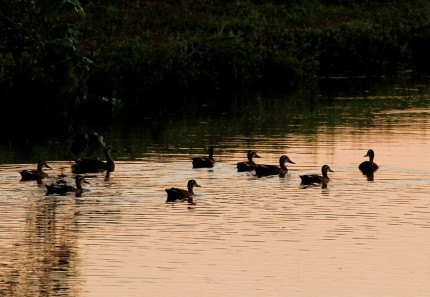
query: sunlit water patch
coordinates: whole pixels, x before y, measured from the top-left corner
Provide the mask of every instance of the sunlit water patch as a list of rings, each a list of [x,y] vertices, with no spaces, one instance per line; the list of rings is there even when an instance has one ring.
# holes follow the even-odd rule
[[[363,126],[352,118],[361,116],[348,111],[340,116],[346,118],[337,125],[330,123],[314,125],[315,133],[304,132],[282,133],[282,128],[274,127],[274,133],[264,134],[261,130],[252,135],[228,133],[214,143],[216,164],[213,168],[192,169],[191,158],[199,149],[173,144],[162,151],[157,151],[158,145],[132,159],[122,154],[117,156],[116,169],[108,180],[101,174],[88,174],[83,195],[47,196],[44,184],[52,183],[63,170],[72,178],[70,171],[71,161],[46,160],[54,169],[46,171],[52,176],[41,183],[20,181],[19,170],[35,167],[35,164],[0,164],[1,217],[0,224],[0,296],[169,296],[347,296],[426,296],[430,288],[429,284],[430,168],[427,156],[430,143],[429,107],[397,108],[391,106],[372,113],[372,123]],[[255,149],[261,157],[255,162],[278,165],[280,155],[287,154],[296,164],[288,164],[289,172],[285,178],[274,176],[258,178],[251,172],[237,172],[235,163],[246,160],[247,149]],[[175,187],[186,188],[188,179],[194,179],[202,186],[195,189],[195,206],[184,203],[166,203],[166,188]],[[329,164],[334,171],[327,186],[301,187],[299,175],[319,172],[323,164]],[[369,148],[373,148],[380,168],[370,182],[357,168]]]

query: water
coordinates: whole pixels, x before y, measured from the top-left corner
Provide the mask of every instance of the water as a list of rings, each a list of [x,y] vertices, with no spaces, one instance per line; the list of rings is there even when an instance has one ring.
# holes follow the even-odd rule
[[[428,150],[430,143],[430,88],[425,85],[409,85],[389,84],[372,89],[364,96],[356,92],[334,91],[320,97],[318,104],[303,102],[294,106],[281,96],[269,102],[262,96],[249,104],[226,107],[230,111],[217,116],[208,112],[202,115],[169,120],[159,131],[148,127],[148,123],[158,123],[157,119],[145,120],[129,129],[120,128],[102,131],[103,135],[121,150],[116,156],[117,169],[107,181],[102,174],[91,178],[82,196],[46,196],[44,186],[33,182],[20,182],[18,170],[35,167],[33,159],[45,158],[54,169],[48,172],[54,177],[73,163],[67,149],[71,142],[59,142],[52,138],[44,144],[33,140],[26,146],[9,142],[2,145],[3,164],[0,168],[1,193],[0,248],[0,296],[169,296],[266,296],[428,296],[429,289],[430,173]],[[277,164],[280,156],[286,153],[296,164],[289,164],[290,174],[283,179],[276,176],[257,178],[250,173],[236,173],[235,163],[244,160],[247,149],[256,149],[261,157],[257,163]],[[181,203],[167,204],[164,189],[174,186],[185,188],[188,179],[195,179],[202,187],[196,189],[196,205]],[[329,164],[334,171],[327,187],[301,188],[299,174],[319,172],[322,164]],[[191,169],[191,156],[202,154],[207,144],[215,145],[216,166],[211,169]],[[373,181],[368,181],[357,168],[369,148],[375,149],[375,161],[380,166]]]

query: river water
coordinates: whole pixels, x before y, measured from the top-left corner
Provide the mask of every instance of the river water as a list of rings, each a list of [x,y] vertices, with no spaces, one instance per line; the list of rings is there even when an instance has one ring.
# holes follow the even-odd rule
[[[163,117],[145,116],[138,122],[101,128],[98,132],[120,152],[113,154],[117,168],[108,180],[101,174],[90,175],[82,196],[46,196],[44,184],[50,184],[61,171],[73,178],[69,169],[73,159],[69,152],[70,140],[60,141],[53,135],[43,140],[3,141],[1,146],[0,185],[0,296],[178,296],[391,296],[428,296],[430,289],[430,177],[430,84],[396,82],[377,85],[360,85],[354,88],[332,87],[321,91],[310,98],[304,94],[256,96],[246,102],[240,99],[215,111],[204,100],[200,107],[191,111],[185,106],[183,115]],[[251,173],[236,172],[236,163],[245,160],[248,149],[255,149],[261,157],[256,163],[277,165],[280,155],[287,154],[296,164],[289,164],[289,174],[283,178],[276,176],[257,178]],[[184,203],[166,203],[165,188],[176,187],[186,188],[188,179],[194,179],[202,186],[195,189],[195,206]],[[33,168],[38,159],[45,159],[54,169],[47,171],[51,176],[41,184],[20,181],[19,170]],[[301,187],[299,174],[319,173],[323,164],[328,164],[334,171],[327,186]],[[215,145],[215,168],[192,169],[190,157],[203,154],[208,145]],[[369,147],[375,151],[375,161],[380,167],[371,181],[357,169]],[[332,85],[349,85],[344,80]]]

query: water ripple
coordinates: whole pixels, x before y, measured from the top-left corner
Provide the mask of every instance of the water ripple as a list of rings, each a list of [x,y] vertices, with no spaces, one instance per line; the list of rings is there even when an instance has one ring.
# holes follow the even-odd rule
[[[215,155],[217,162],[212,169],[192,169],[191,156],[185,147],[159,153],[148,152],[133,160],[120,159],[110,179],[105,179],[102,173],[87,176],[90,182],[81,196],[46,196],[45,185],[55,181],[62,168],[70,168],[70,161],[49,161],[55,169],[48,172],[53,176],[40,184],[34,182],[20,182],[18,171],[36,164],[0,164],[1,215],[0,226],[0,295],[29,296],[34,292],[52,296],[140,296],[143,290],[152,296],[165,296],[174,292],[176,296],[202,295],[206,296],[265,295],[284,296],[289,293],[293,296],[311,295],[309,288],[347,283],[356,293],[361,288],[372,286],[378,296],[403,296],[394,289],[398,283],[407,279],[409,285],[428,289],[428,233],[430,226],[429,178],[430,174],[427,160],[430,124],[422,114],[428,114],[428,110],[406,112],[407,120],[420,125],[399,124],[394,132],[387,118],[399,115],[386,110],[376,127],[358,129],[349,125],[321,128],[320,134],[259,135],[223,138]],[[266,164],[278,164],[280,155],[287,154],[296,164],[289,165],[290,174],[283,178],[276,176],[258,178],[252,173],[237,173],[235,163],[246,159],[246,150],[253,148],[263,157],[257,161]],[[185,188],[189,179],[195,179],[202,187],[196,188],[195,205],[184,203],[166,203],[166,188],[175,187]],[[300,174],[319,173],[322,164],[329,164],[334,171],[327,186],[300,187]],[[367,159],[362,157],[371,146],[376,152],[375,161],[381,166],[371,182],[358,171],[358,164]],[[332,292],[312,295],[334,296],[339,292],[327,290]]]

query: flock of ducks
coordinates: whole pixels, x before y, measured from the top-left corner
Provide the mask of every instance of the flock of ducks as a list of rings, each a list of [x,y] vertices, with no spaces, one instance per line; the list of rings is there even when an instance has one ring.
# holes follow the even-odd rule
[[[111,173],[115,171],[115,164],[113,159],[111,156],[111,152],[117,152],[112,146],[106,145],[103,150],[107,162],[97,159],[78,159],[71,167],[71,171],[76,174],[75,181],[76,187],[67,184],[68,180],[64,174],[60,175],[56,183],[49,185],[45,185],[47,190],[46,195],[56,194],[65,194],[69,192],[74,192],[77,196],[81,196],[83,189],[82,183],[90,183],[80,174],[91,173],[106,172],[105,178],[109,178]],[[53,169],[44,161],[39,161],[36,170],[23,170],[19,172],[21,175],[21,181],[26,181],[35,180],[41,184],[43,179],[48,177],[47,173],[42,170],[45,168]]]
[[[91,173],[106,172],[105,178],[110,178],[110,173],[115,171],[115,163],[111,156],[111,152],[118,152],[109,145],[106,145],[103,150],[107,162],[96,159],[78,159],[71,167],[72,172],[76,174],[75,180],[76,187],[68,185],[64,178],[65,174],[60,176],[56,183],[49,185],[45,185],[47,190],[46,195],[57,194],[65,194],[69,192],[74,192],[79,197],[83,191],[82,185],[89,182],[79,174]],[[283,177],[289,172],[286,163],[296,164],[287,156],[282,154],[279,161],[279,167],[275,165],[259,164],[255,163],[254,158],[260,158],[256,151],[250,149],[247,153],[247,161],[237,163],[237,172],[255,171],[256,176],[260,177],[264,176],[277,175]],[[167,202],[186,201],[190,204],[195,204],[193,200],[194,194],[194,187],[200,187],[195,180],[189,180],[187,184],[187,190],[173,187],[165,190],[167,194]],[[300,175],[301,185],[306,186],[317,184],[322,184],[325,188],[330,180],[327,172],[335,172],[327,165],[323,165],[321,169],[321,175],[315,174]],[[44,161],[39,161],[36,170],[26,170],[20,171],[22,181],[35,180],[41,183],[43,179],[48,177],[48,174],[43,171],[44,168],[53,169]],[[358,167],[362,173],[368,177],[368,180],[373,180],[373,174],[380,167],[373,161],[375,155],[373,150],[369,149],[364,157],[369,157],[369,160],[361,163]],[[214,154],[214,147],[210,146],[208,150],[208,156],[201,156],[192,158],[193,168],[211,168],[215,165]]]

